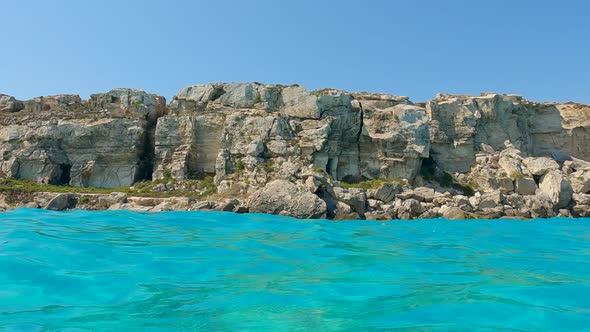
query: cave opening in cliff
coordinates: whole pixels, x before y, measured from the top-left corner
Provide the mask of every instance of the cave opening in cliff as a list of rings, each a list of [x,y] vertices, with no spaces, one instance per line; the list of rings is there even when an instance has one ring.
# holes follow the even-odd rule
[[[216,87],[210,98],[211,101],[214,101],[218,99],[227,92],[221,87]]]
[[[138,171],[135,177],[134,182],[143,181],[152,181],[153,163],[153,147],[152,140],[148,137],[146,137],[141,154],[140,154]]]
[[[66,164],[61,164],[59,167],[59,174],[56,185],[67,185],[70,183],[71,177],[71,169],[72,165]]]
[[[151,181],[154,166],[153,164],[155,153],[155,132],[156,128],[157,120],[151,119],[148,118],[145,132],[142,138],[142,145],[139,151],[139,164],[138,171],[135,176],[134,182],[143,181]]]

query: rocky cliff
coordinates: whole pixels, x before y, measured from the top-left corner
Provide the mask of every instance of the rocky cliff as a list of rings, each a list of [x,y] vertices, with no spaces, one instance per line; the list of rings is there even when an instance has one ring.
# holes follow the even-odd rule
[[[21,102],[12,96],[0,95],[0,175],[5,178],[28,179],[51,185],[108,188],[128,187],[140,183],[150,191],[165,194],[197,192],[200,196],[183,205],[182,209],[205,208],[284,214],[298,217],[361,218],[381,219],[431,217],[544,217],[558,214],[583,216],[590,213],[590,166],[583,160],[590,160],[590,106],[572,103],[537,103],[512,95],[484,94],[480,96],[440,95],[425,103],[413,103],[406,97],[369,93],[352,93],[330,89],[311,91],[297,85],[286,86],[255,83],[213,83],[183,88],[168,105],[163,97],[132,89],[119,89],[93,95],[88,101],[74,95],[47,96]],[[213,177],[214,191],[198,184]],[[119,202],[117,208],[125,208],[125,202]]]

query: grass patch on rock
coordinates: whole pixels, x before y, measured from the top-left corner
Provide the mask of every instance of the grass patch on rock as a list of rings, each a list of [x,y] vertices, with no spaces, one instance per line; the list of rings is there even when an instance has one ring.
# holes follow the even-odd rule
[[[120,192],[125,193],[131,196],[163,198],[172,197],[181,197],[202,198],[210,196],[217,193],[217,189],[212,176],[206,176],[196,182],[199,188],[204,191],[201,193],[190,190],[178,190],[162,192],[157,192],[152,190],[154,186],[165,181],[160,180],[137,182],[131,187],[107,188],[85,187],[79,187],[58,185],[44,184],[32,180],[7,178],[0,179],[0,192],[8,192],[31,193],[41,192],[64,193],[101,194],[109,194],[115,192]]]
[[[448,188],[452,188],[462,192],[467,196],[473,196],[476,186],[472,183],[463,184],[456,181],[450,173],[438,169],[435,161],[431,158],[423,159],[422,165],[420,170],[420,174],[423,179],[429,182],[436,182],[442,187]]]
[[[515,180],[521,179],[526,177],[526,175],[524,173],[520,172],[512,172],[514,173],[510,174],[510,178],[514,179]]]
[[[313,172],[316,173],[324,173],[324,169],[321,168],[316,166],[313,166],[312,169]]]
[[[378,189],[382,187],[386,183],[400,183],[404,181],[399,178],[378,178],[376,179],[370,179],[364,180],[357,182],[351,182],[341,181],[340,185],[344,188],[359,188],[367,190],[370,189]]]

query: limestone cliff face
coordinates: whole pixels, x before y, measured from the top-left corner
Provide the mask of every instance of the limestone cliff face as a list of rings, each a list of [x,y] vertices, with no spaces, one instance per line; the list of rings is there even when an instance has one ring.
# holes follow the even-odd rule
[[[0,171],[6,176],[36,180],[41,182],[79,186],[114,187],[127,186],[139,180],[171,178],[181,180],[213,175],[220,190],[236,190],[251,193],[275,179],[299,181],[307,166],[323,170],[334,179],[351,181],[380,178],[404,178],[412,182],[418,173],[424,159],[429,158],[448,173],[466,173],[471,171],[483,144],[497,151],[513,146],[528,156],[552,156],[560,161],[572,157],[590,161],[590,106],[577,104],[535,103],[513,95],[484,94],[477,96],[440,95],[425,104],[413,104],[408,98],[382,94],[354,93],[328,89],[311,92],[300,86],[267,85],[258,83],[214,83],[185,87],[167,105],[163,97],[132,89],[118,89],[94,95],[87,102],[76,95],[48,96],[22,102],[8,95],[0,95]],[[322,185],[314,186],[314,193],[321,195]]]
[[[263,183],[286,162],[298,166],[314,165],[324,170],[336,179],[350,179],[394,177],[414,178],[422,159],[429,156],[428,120],[425,109],[411,104],[407,98],[363,93],[352,94],[336,90],[325,90],[310,92],[300,86],[265,85],[256,83],[222,84],[196,85],[183,89],[170,104],[168,115],[159,119],[156,131],[154,178],[162,178],[166,172],[176,178],[184,179],[201,174],[215,174],[217,183],[229,178],[238,179],[245,173]],[[297,171],[286,169],[284,174]]]
[[[130,185],[135,181],[144,178],[147,170],[151,171],[152,155],[149,151],[157,118],[164,114],[166,106],[163,98],[155,95],[151,95],[139,90],[117,89],[105,94],[92,95],[90,101],[82,101],[79,96],[65,95],[36,98],[22,103],[22,109],[15,113],[0,113],[0,144],[0,171],[6,176],[25,179],[32,179],[40,182],[54,184],[68,184],[74,186],[111,188]]]
[[[525,100],[521,96],[490,94],[483,94],[478,97],[469,96],[437,95],[435,99],[428,102],[426,107],[430,120],[430,137],[432,158],[445,170],[451,172],[465,172],[469,171],[481,144],[486,144],[497,150],[505,149],[506,141],[518,149],[533,156],[551,156],[563,160],[569,157],[574,157],[586,160],[590,159],[590,148],[587,143],[590,138],[590,106],[571,103],[562,104],[552,103],[538,103]]]

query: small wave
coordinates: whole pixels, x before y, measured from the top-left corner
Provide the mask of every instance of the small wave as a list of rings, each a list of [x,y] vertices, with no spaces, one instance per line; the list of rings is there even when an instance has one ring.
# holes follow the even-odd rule
[[[179,212],[155,214],[116,211],[90,212],[86,211],[58,212],[21,209],[0,214],[0,331],[183,331],[203,330],[212,331],[246,330],[259,331],[422,331],[480,330],[526,331],[587,330],[590,326],[590,223],[557,219],[544,222],[490,221],[457,222],[441,220],[393,223],[308,221],[268,215],[239,215],[227,213]]]

